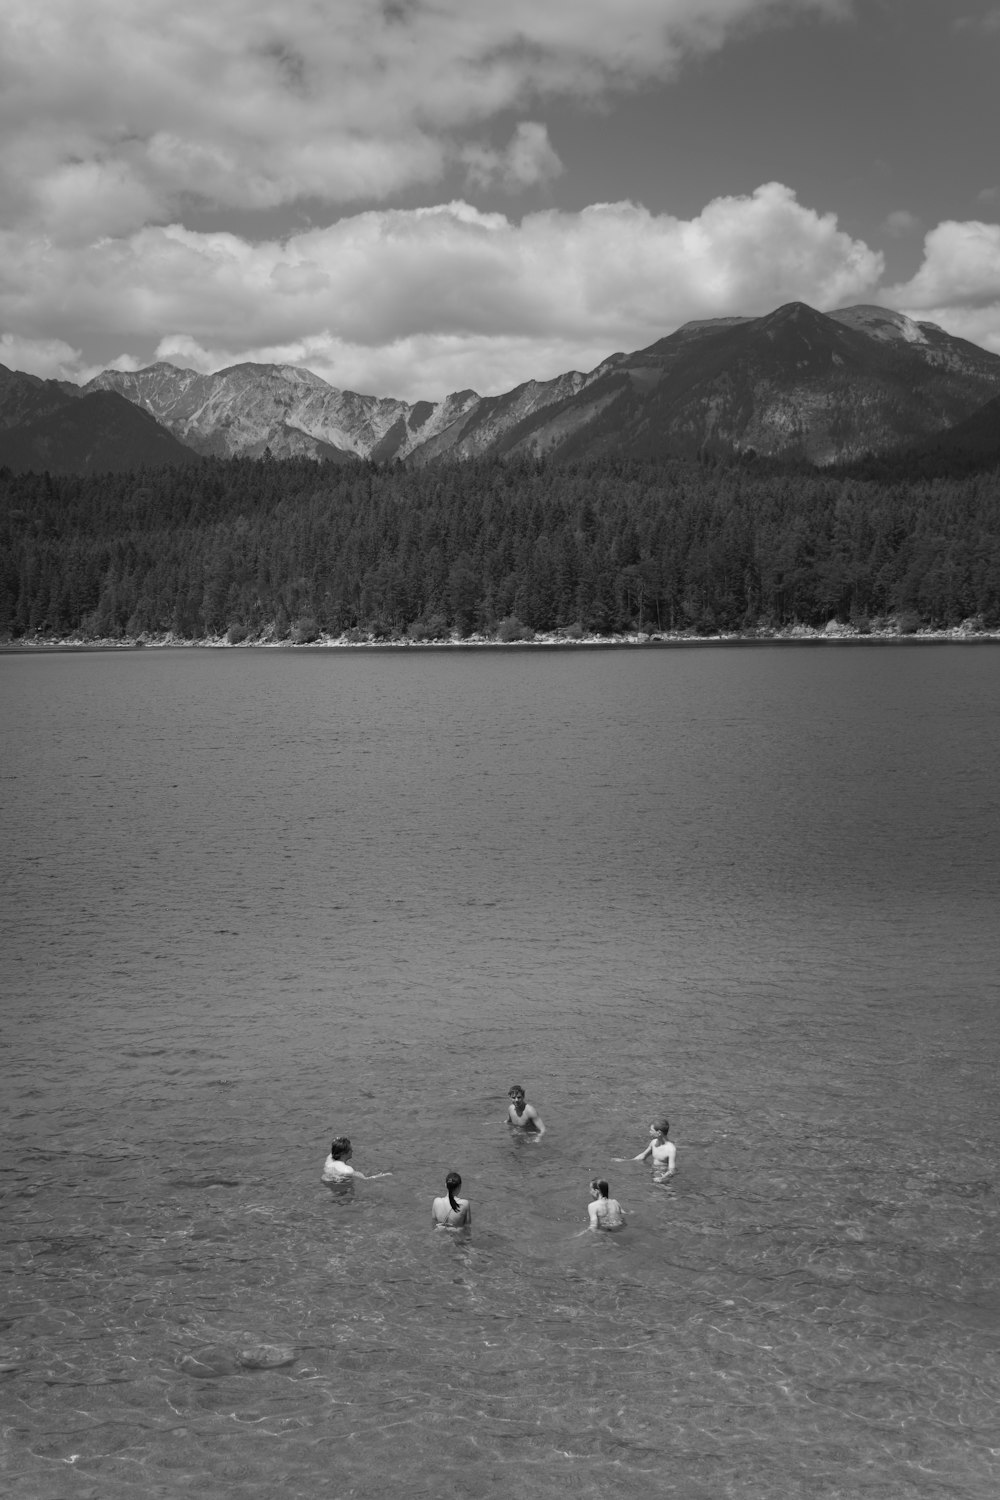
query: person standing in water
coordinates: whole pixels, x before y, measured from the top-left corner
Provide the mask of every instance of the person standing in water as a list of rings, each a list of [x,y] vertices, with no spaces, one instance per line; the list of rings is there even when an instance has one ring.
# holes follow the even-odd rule
[[[435,1198],[432,1203],[432,1221],[435,1227],[450,1228],[458,1228],[471,1227],[471,1206],[469,1200],[456,1196],[462,1184],[461,1176],[457,1172],[451,1171],[446,1178],[446,1194]]]
[[[331,1185],[348,1182],[353,1179],[367,1180],[365,1175],[349,1164],[353,1152],[350,1139],[345,1136],[339,1136],[332,1141],[330,1152],[325,1162],[322,1177],[323,1184]],[[392,1175],[389,1171],[368,1175],[371,1179]]]
[[[663,1119],[660,1123],[651,1125],[650,1132],[652,1138],[646,1148],[633,1159],[639,1162],[651,1156],[654,1182],[664,1182],[674,1175],[676,1168],[676,1152],[674,1144],[667,1139],[669,1128],[669,1120]]]
[[[593,1179],[590,1184],[592,1200],[588,1206],[589,1226],[590,1230],[617,1230],[625,1227],[625,1211],[616,1199],[610,1198],[608,1181],[602,1179]]]
[[[507,1091],[510,1102],[506,1119],[509,1125],[526,1133],[540,1136],[545,1133],[545,1126],[534,1106],[526,1102],[525,1092],[521,1084],[515,1084]]]

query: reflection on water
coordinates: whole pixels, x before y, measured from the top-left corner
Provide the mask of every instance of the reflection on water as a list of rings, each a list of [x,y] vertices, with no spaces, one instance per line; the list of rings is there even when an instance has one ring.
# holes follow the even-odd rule
[[[0,658],[5,711],[2,940],[6,1154],[2,1243],[9,1298],[0,1331],[0,1399],[8,1453],[4,1478],[18,1497],[204,1495],[604,1495],[993,1497],[999,1472],[996,1104],[1000,722],[994,649],[945,647],[545,653],[154,653]],[[393,1173],[339,1195],[318,1182],[332,1134],[350,1133],[360,1171]],[[453,1168],[474,1208],[471,1237],[434,1233],[429,1204]],[[658,1187],[633,1156],[665,1110],[678,1146],[678,1176]],[[592,1177],[606,1177],[630,1215],[627,1235],[583,1234]],[[512,1082],[523,1082],[549,1128],[542,1141],[520,1139],[503,1125]]]

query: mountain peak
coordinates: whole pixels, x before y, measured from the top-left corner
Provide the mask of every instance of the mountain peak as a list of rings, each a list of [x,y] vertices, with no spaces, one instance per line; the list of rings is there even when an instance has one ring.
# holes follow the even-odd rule
[[[765,328],[798,323],[815,325],[824,322],[826,316],[802,301],[793,301],[782,305],[761,319],[761,326]]]
[[[776,321],[783,318],[805,315],[816,315],[815,310],[800,300],[793,300],[774,309],[770,315],[765,315],[771,320]]]
[[[197,376],[200,372],[193,368],[170,361],[159,360],[135,372],[120,372],[125,373],[146,374],[152,372],[173,375],[180,374]]]
[[[841,324],[863,332],[876,339],[886,342],[902,341],[913,344],[927,343],[926,335],[922,326],[905,315],[894,310],[876,305],[863,304],[834,310],[828,316]]]
[[[892,451],[944,431],[1000,392],[1000,357],[885,307],[863,304],[823,313],[796,299],[765,315],[693,320],[645,349],[610,356],[588,373],[569,371],[483,399],[467,388],[440,401],[405,401],[341,390],[300,366],[244,362],[206,375],[161,362],[138,372],[106,371],[84,389],[115,389],[161,421],[175,436],[199,453],[290,456],[424,463],[491,453],[545,455],[569,461],[614,452],[640,457],[754,453],[824,465]],[[27,389],[6,397],[0,374],[0,426],[21,420]]]

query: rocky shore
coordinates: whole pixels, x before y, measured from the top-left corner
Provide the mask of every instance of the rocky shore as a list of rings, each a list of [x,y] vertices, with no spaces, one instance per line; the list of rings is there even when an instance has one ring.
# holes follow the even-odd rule
[[[659,631],[607,635],[587,634],[574,627],[555,632],[533,632],[525,628],[518,637],[505,639],[499,634],[418,638],[405,635],[378,637],[357,629],[336,636],[320,634],[306,642],[269,632],[232,639],[230,634],[190,640],[167,633],[126,638],[98,638],[37,636],[0,641],[0,653],[39,650],[230,649],[284,649],[307,650],[346,649],[418,650],[429,649],[591,648],[662,647],[763,644],[983,643],[1000,641],[1000,629],[988,629],[976,618],[948,628],[918,627],[889,618],[866,629],[832,620],[821,628],[796,624],[778,629],[760,628],[712,635]]]

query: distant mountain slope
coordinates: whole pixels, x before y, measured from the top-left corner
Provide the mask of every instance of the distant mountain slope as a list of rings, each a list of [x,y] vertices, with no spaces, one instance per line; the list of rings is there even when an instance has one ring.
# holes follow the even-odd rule
[[[547,382],[529,381],[511,391],[495,397],[479,398],[452,423],[413,449],[412,462],[426,463],[438,458],[464,459],[486,453],[510,451],[515,440],[511,437],[525,425],[552,415],[565,404],[574,400],[600,377],[599,370],[587,375],[571,371]]]
[[[0,430],[0,464],[17,472],[47,470],[53,473],[88,474],[125,471],[167,465],[182,466],[198,462],[198,456],[171,435],[147,413],[115,393],[102,391],[80,396],[64,396],[63,404],[28,422]]]
[[[290,366],[238,364],[208,376],[160,362],[137,372],[103,371],[84,390],[113,390],[142,406],[188,445],[200,453],[224,456],[261,456],[268,447],[275,458],[306,456],[341,461],[371,457],[382,461],[404,456],[443,426],[448,426],[479,398],[471,390],[456,394],[442,403],[421,402],[414,404],[336,389],[309,371]]]
[[[420,464],[490,454],[528,454],[575,461],[613,454],[642,458],[712,453],[724,458],[751,452],[776,459],[827,465],[904,450],[946,432],[1000,393],[1000,356],[885,308],[861,305],[822,314],[802,303],[790,303],[763,317],[735,317],[692,322],[638,352],[613,354],[589,373],[570,371],[547,381],[531,381],[500,395],[482,398],[468,389],[438,402],[407,402],[339,390],[309,372],[289,366],[242,364],[206,376],[161,363],[133,373],[105,370],[85,390],[113,389],[147,410],[186,444],[205,454],[300,456],[346,461],[355,457]]]
[[[761,318],[690,324],[636,354],[611,356],[562,401],[521,420],[491,441],[492,448],[578,460],[616,452],[640,458],[713,452],[723,456],[748,452],[823,465],[898,449],[952,426],[1000,391],[1000,357],[884,309],[855,308],[826,316],[795,302]],[[447,436],[436,445],[443,452]]]
[[[32,422],[52,412],[62,410],[80,398],[80,389],[62,382],[46,380],[25,372],[11,370],[0,364],[0,431]]]
[[[941,461],[946,467],[967,466],[982,467],[1000,465],[1000,395],[987,402],[966,419],[917,448],[916,453],[927,458]]]

